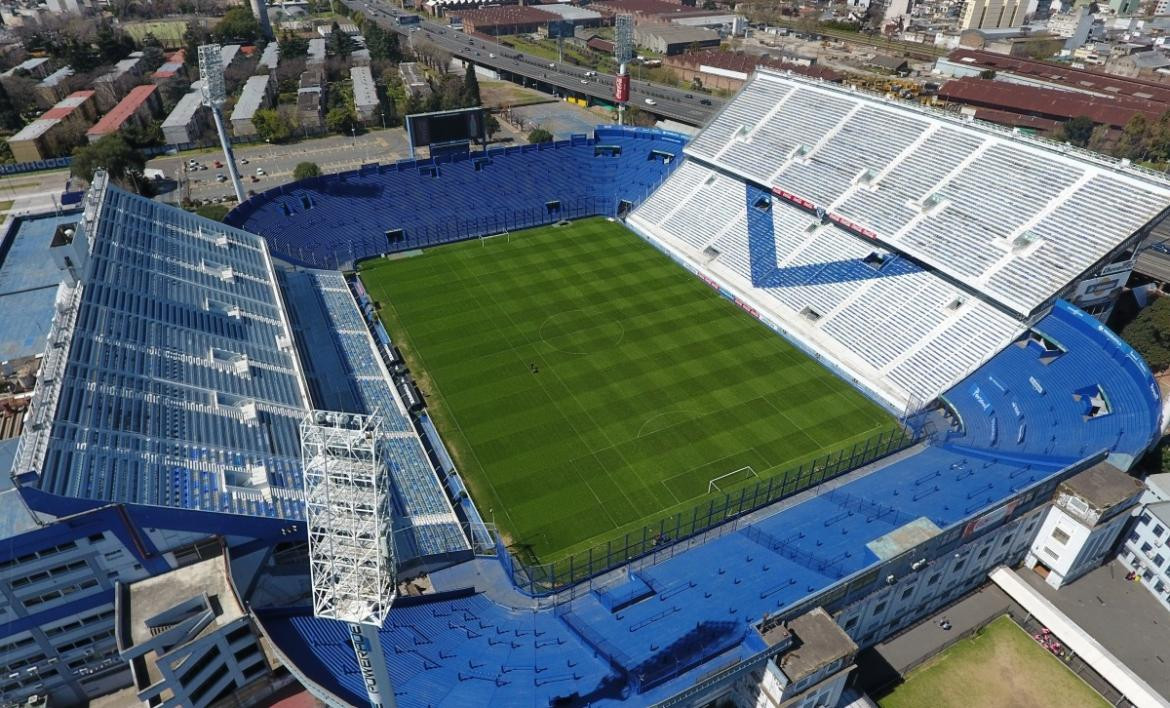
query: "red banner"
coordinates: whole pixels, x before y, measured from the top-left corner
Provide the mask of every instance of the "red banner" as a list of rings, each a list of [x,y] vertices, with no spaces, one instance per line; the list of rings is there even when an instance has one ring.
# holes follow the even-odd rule
[[[615,100],[619,103],[625,103],[629,101],[630,95],[630,75],[616,75],[614,84],[615,90]]]

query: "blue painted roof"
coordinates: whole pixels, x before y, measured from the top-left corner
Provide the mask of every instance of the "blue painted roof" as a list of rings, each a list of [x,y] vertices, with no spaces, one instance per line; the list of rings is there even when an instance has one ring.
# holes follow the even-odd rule
[[[0,322],[0,362],[35,356],[43,353],[53,309],[54,296],[62,277],[50,254],[49,246],[58,224],[77,222],[78,212],[68,214],[39,217],[26,217],[15,220],[6,235],[0,238],[0,310],[4,315]]]
[[[875,566],[888,548],[888,533],[915,521],[920,528],[948,529],[1066,468],[1069,461],[1103,449],[1135,456],[1152,442],[1158,428],[1159,399],[1149,371],[1131,349],[1078,309],[1061,303],[1034,328],[1059,341],[1065,351],[1055,359],[1027,342],[1012,345],[947,394],[972,424],[940,437],[937,443],[828,492],[813,495],[762,520],[641,570],[619,587],[586,593],[556,611],[515,610],[480,594],[405,599],[392,610],[381,635],[400,706],[462,706],[467,704],[545,706],[558,697],[600,705],[629,701],[644,704],[670,696],[694,682],[695,677],[763,648],[751,624],[833,586],[844,577]],[[306,609],[260,613],[274,642],[308,678],[345,700],[359,705],[365,698],[344,625],[314,618]],[[966,403],[971,386],[985,387],[990,376],[997,380],[997,434]],[[1097,417],[1084,416],[1084,389],[1091,386],[1109,398],[1112,411]],[[1030,428],[1021,439],[1007,433],[1017,422]]]

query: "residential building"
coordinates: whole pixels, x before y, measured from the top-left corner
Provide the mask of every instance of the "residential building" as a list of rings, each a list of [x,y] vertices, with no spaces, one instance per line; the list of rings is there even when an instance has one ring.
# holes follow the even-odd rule
[[[305,130],[320,130],[323,126],[323,77],[321,68],[311,68],[302,73],[299,82],[297,102],[297,112],[300,124]]]
[[[354,107],[359,120],[366,122],[372,121],[377,117],[380,105],[377,94],[376,86],[370,68],[366,66],[355,66],[350,69],[354,100]]]
[[[35,88],[36,97],[38,105],[44,108],[50,107],[70,93],[70,87],[72,83],[69,79],[74,75],[74,71],[69,65],[58,69],[44,78]]]
[[[973,29],[994,29],[1017,28],[1023,25],[1028,6],[1026,0],[966,0],[963,5],[963,10],[960,22],[960,28],[964,30]]]
[[[1128,519],[1128,512],[1137,504],[1142,491],[1142,483],[1107,462],[1101,462],[1060,484],[1024,561],[1025,566],[1032,568],[1044,576],[1049,585],[1059,588],[1100,565],[1113,548]]]
[[[93,88],[95,89],[97,103],[99,111],[109,111],[133,88],[143,74],[144,62],[144,55],[140,50],[132,53],[126,58],[116,63],[113,69],[104,75],[95,79]]]
[[[1107,70],[1111,73],[1122,76],[1155,79],[1170,75],[1170,56],[1161,51],[1153,50],[1139,52],[1109,59],[1105,65]]]
[[[148,84],[135,87],[112,109],[87,131],[86,136],[92,142],[117,132],[128,126],[141,126],[162,111],[161,99],[156,85]]]
[[[15,160],[19,162],[37,161],[67,153],[75,146],[82,134],[82,130],[96,115],[94,90],[75,92],[58,103],[51,109],[7,139]]]
[[[209,110],[202,102],[201,83],[197,81],[192,86],[192,90],[181,98],[161,125],[165,141],[169,145],[187,145],[195,142],[208,126]]]
[[[276,81],[268,74],[263,74],[250,77],[245,84],[240,96],[236,103],[230,118],[233,134],[237,136],[248,136],[255,135],[256,129],[253,122],[253,118],[257,110],[268,107],[271,103]]]
[[[1119,554],[1119,560],[1134,572],[1134,577],[1156,597],[1163,606],[1170,610],[1170,553],[1170,473],[1149,475],[1145,482],[1146,489],[1141,498],[1141,505],[1136,514]]]

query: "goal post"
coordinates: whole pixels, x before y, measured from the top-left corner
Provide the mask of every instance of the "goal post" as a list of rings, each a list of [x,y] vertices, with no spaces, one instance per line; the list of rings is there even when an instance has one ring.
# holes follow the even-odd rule
[[[760,478],[758,474],[751,465],[742,467],[730,472],[711,478],[708,483],[707,495],[715,491],[724,491],[718,486],[720,481],[733,477],[739,477],[728,484],[733,484],[736,482],[745,480],[752,476]]]
[[[510,243],[510,231],[506,228],[499,232],[491,234],[486,234],[478,238],[482,246],[486,247],[487,242],[489,239],[502,238],[505,242]]]

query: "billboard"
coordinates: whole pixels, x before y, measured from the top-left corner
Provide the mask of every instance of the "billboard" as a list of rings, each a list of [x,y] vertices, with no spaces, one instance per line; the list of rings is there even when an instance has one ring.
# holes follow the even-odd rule
[[[626,75],[619,75],[615,77],[615,91],[614,98],[619,103],[625,103],[629,101],[630,93],[630,77],[627,73]]]
[[[414,114],[406,117],[407,129],[412,148],[431,145],[473,141],[482,142],[486,139],[484,112],[482,107],[471,108],[423,114]]]

